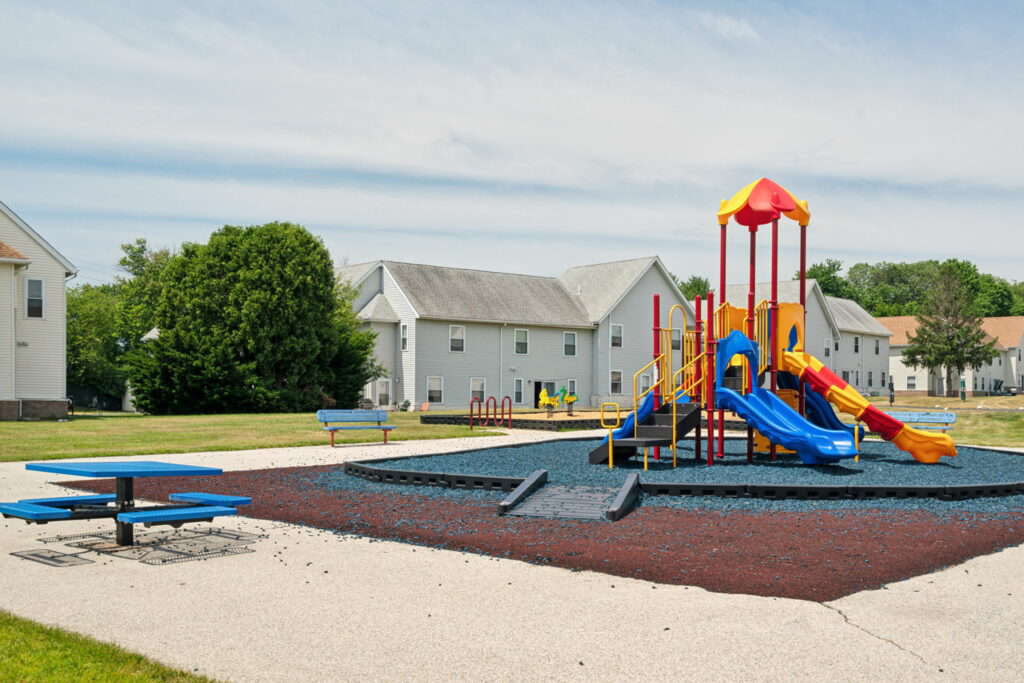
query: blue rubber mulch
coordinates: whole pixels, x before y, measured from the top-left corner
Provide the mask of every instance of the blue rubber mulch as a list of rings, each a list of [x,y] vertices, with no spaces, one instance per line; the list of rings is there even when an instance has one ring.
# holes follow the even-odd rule
[[[597,444],[597,440],[548,442],[508,448],[487,448],[473,451],[373,462],[374,466],[408,470],[508,476],[524,476],[537,469],[549,470],[549,483],[588,486],[620,486],[628,473],[640,471],[641,481],[807,485],[962,485],[1003,483],[1024,481],[1024,455],[962,447],[958,447],[958,456],[933,465],[919,463],[887,442],[864,442],[860,461],[846,460],[827,466],[806,466],[793,456],[781,456],[774,463],[765,458],[748,465],[745,458],[746,440],[726,440],[726,452],[732,454],[711,467],[693,460],[692,442],[679,450],[679,467],[672,469],[668,449],[663,449],[662,463],[650,459],[650,469],[644,473],[638,460],[629,467],[612,469],[588,463],[587,455]],[[884,499],[823,501],[696,497],[644,496],[642,504],[730,511],[873,509],[920,509],[938,512],[998,514],[1024,512],[1024,495],[954,501],[922,499]],[[497,492],[381,484],[346,475],[340,470],[314,476],[307,481],[318,488],[403,493],[485,501],[499,501],[505,494]]]

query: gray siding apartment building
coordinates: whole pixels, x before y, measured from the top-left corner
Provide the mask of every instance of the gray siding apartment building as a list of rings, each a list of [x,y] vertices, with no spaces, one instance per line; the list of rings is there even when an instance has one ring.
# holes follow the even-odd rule
[[[367,386],[364,395],[381,407],[396,407],[408,401],[411,408],[466,408],[472,397],[511,397],[516,407],[534,407],[543,387],[551,394],[564,387],[578,396],[577,406],[596,406],[610,400],[626,407],[631,406],[633,374],[652,358],[652,294],[661,294],[662,321],[675,303],[685,307],[688,328],[693,326],[693,307],[684,301],[660,259],[653,257],[575,267],[554,278],[385,261],[350,265],[339,269],[338,276],[358,287],[355,307],[364,323],[377,333],[375,357],[388,374]],[[654,377],[646,374],[638,382],[651,383]],[[681,326],[681,316],[677,313],[673,324]]]

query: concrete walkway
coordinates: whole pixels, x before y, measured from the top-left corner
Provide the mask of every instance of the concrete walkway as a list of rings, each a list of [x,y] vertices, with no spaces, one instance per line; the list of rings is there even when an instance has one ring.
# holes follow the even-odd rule
[[[96,564],[56,569],[10,556],[10,552],[40,548],[39,537],[110,529],[110,522],[81,522],[36,526],[13,520],[0,521],[0,608],[28,618],[98,637],[180,668],[225,680],[256,681],[401,680],[903,680],[1016,680],[1024,666],[1024,589],[1019,585],[1024,547],[1013,548],[939,572],[824,604],[776,598],[715,594],[693,587],[666,585],[335,534],[303,527],[239,517],[217,520],[217,526],[268,534],[248,555],[162,566],[96,556]],[[516,432],[510,436],[335,448],[317,447],[161,456],[147,458],[218,466],[227,470],[325,464],[390,455],[408,455],[558,438],[550,433]],[[26,471],[22,463],[0,464],[0,500],[67,493],[49,482],[70,478]]]

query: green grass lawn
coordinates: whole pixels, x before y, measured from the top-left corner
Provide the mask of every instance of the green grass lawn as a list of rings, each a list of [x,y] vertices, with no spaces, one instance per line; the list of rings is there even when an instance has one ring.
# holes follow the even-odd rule
[[[328,435],[311,413],[287,414],[251,414],[176,416],[144,416],[108,413],[104,415],[80,415],[65,422],[43,421],[0,422],[0,461],[36,460],[250,449],[289,446],[324,445],[328,443]],[[452,425],[424,425],[419,422],[420,413],[391,413],[387,424],[397,425],[388,440],[431,439],[493,435],[497,432]],[[337,432],[337,443],[380,442],[383,437],[380,430],[347,430]]]
[[[213,680],[172,669],[121,648],[56,628],[46,626],[0,611],[0,680],[25,682],[38,681],[96,682],[145,681],[200,682]]]
[[[965,402],[953,397],[917,396],[901,396],[897,394],[896,404],[890,408],[887,397],[873,397],[869,400],[883,411],[954,412],[958,418],[949,434],[958,443],[993,446],[1024,447],[1024,396],[968,397]],[[848,421],[850,416],[840,415]]]

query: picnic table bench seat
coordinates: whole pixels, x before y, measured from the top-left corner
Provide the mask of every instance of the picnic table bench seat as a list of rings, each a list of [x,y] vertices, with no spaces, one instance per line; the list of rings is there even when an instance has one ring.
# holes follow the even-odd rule
[[[42,522],[61,519],[70,519],[73,515],[69,509],[23,502],[16,503],[0,503],[0,513],[5,517],[12,517],[29,521]]]
[[[341,430],[355,430],[378,429],[383,431],[384,443],[388,443],[388,433],[397,426],[384,424],[388,417],[388,412],[383,410],[339,409],[325,409],[317,411],[316,419],[324,424],[323,429],[330,433],[330,445],[335,447],[335,432]],[[330,423],[375,423],[377,424],[334,425]]]
[[[24,503],[49,506],[60,508],[72,508],[81,505],[105,505],[116,501],[116,495],[112,494],[97,494],[93,495],[86,495],[65,497],[43,498],[23,499],[18,502]]]
[[[888,415],[904,423],[912,424],[914,429],[948,431],[956,421],[957,417],[955,413],[951,412],[909,411],[889,411]]]
[[[118,522],[132,524],[143,523],[147,525],[156,524],[169,524],[176,525],[189,521],[211,520],[215,517],[233,515],[237,514],[237,509],[233,507],[219,506],[196,506],[194,507],[182,507],[140,511],[131,511],[119,513],[116,518]]]
[[[234,507],[251,504],[252,500],[250,497],[207,493],[199,492],[184,492],[182,493],[173,493],[168,496],[168,499],[174,501],[197,503],[208,505]]]

